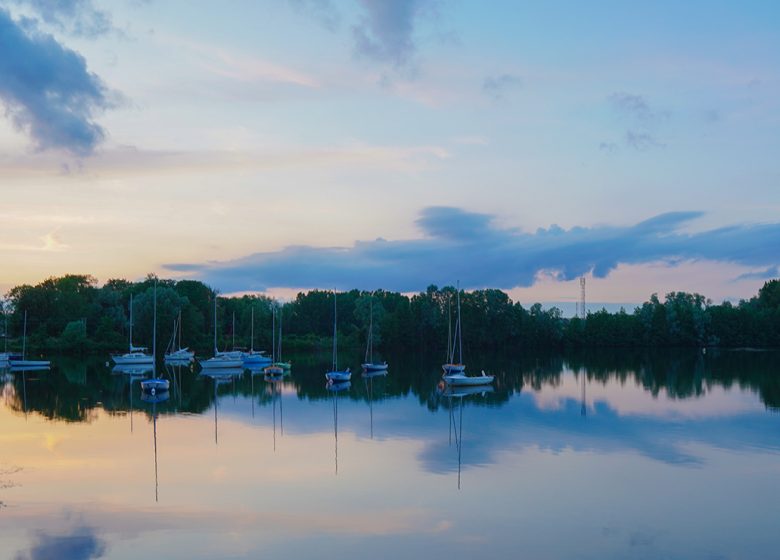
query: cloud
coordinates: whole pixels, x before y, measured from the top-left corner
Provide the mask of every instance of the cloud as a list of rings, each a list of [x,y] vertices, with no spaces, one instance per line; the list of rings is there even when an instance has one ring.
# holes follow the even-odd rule
[[[629,128],[624,134],[622,144],[626,147],[640,151],[658,147],[665,147],[665,144],[657,139],[654,133],[659,124],[668,119],[670,115],[668,111],[654,109],[643,95],[624,92],[617,92],[609,95],[608,100],[614,112],[624,121],[628,122]],[[617,146],[616,142],[601,142],[600,149],[614,152]]]
[[[17,552],[14,560],[43,560],[55,558],[59,560],[86,560],[100,558],[104,556],[106,548],[104,541],[96,536],[92,528],[82,526],[74,528],[70,533],[59,535],[52,535],[42,531],[38,532],[29,551]]]
[[[647,122],[664,120],[669,117],[668,111],[658,111],[651,108],[649,103],[645,97],[640,95],[623,92],[612,93],[608,98],[614,110],[623,115],[639,121]]]
[[[628,130],[625,134],[624,141],[625,145],[640,151],[655,147],[664,147],[664,144],[658,141],[654,136],[647,132]]]
[[[698,212],[675,212],[663,214],[631,226],[612,226],[576,227],[566,230],[554,225],[531,233],[496,226],[494,216],[445,207],[430,207],[423,210],[416,222],[422,234],[419,239],[358,241],[351,247],[290,246],[278,251],[257,253],[235,260],[217,263],[168,264],[165,268],[197,277],[227,292],[276,288],[321,288],[326,287],[372,289],[379,287],[404,292],[419,291],[430,284],[447,285],[459,279],[464,288],[494,287],[504,289],[533,285],[540,274],[546,273],[560,280],[570,280],[587,273],[604,278],[620,264],[638,264],[662,261],[673,265],[683,261],[699,259],[734,263],[746,266],[771,266],[778,262],[776,247],[780,245],[780,223],[759,225],[740,225],[695,233],[682,233],[681,228],[702,215]]]
[[[80,156],[90,154],[106,133],[93,119],[94,113],[113,106],[106,88],[98,76],[88,71],[84,57],[60,44],[50,35],[39,32],[28,25],[23,28],[13,20],[8,12],[0,8],[0,53],[13,53],[13,56],[0,56],[0,100],[5,104],[6,114],[16,127],[27,132],[40,150],[59,148]]]
[[[287,0],[290,5],[298,12],[307,15],[316,21],[326,29],[333,32],[339,28],[341,20],[341,15],[330,0]]]
[[[510,74],[503,74],[496,76],[489,76],[484,79],[482,89],[485,94],[496,100],[502,99],[507,91],[522,86],[523,80],[518,76]]]
[[[87,37],[94,37],[108,33],[113,28],[110,16],[106,12],[96,9],[91,0],[14,0],[14,4],[30,7],[45,23],[65,32],[78,36]]]
[[[780,267],[776,266],[772,266],[763,270],[756,271],[743,274],[737,277],[734,281],[749,280],[767,280],[780,277]]]
[[[400,68],[408,65],[416,50],[416,44],[414,38],[414,31],[416,20],[426,7],[431,4],[430,0],[394,0],[389,2],[385,0],[358,0],[365,14],[360,24],[353,26],[353,35],[355,43],[355,51],[358,55]]]

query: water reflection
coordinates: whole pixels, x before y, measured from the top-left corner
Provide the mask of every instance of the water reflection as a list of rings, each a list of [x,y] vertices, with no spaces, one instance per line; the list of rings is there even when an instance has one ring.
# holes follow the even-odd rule
[[[475,369],[490,363],[497,380],[492,387],[441,387],[439,360],[392,356],[393,374],[365,377],[351,385],[324,385],[321,372],[331,357],[295,356],[296,372],[282,380],[257,376],[259,371],[198,372],[186,366],[168,366],[171,394],[154,402],[144,401],[133,373],[114,374],[100,361],[57,360],[50,372],[3,373],[0,412],[0,476],[5,465],[19,465],[18,486],[0,489],[0,502],[14,505],[3,509],[0,537],[9,550],[30,555],[37,545],[36,531],[62,536],[61,511],[74,511],[103,538],[113,558],[135,558],[139,554],[189,557],[351,557],[368,548],[393,556],[414,550],[435,550],[451,559],[498,555],[522,548],[531,557],[709,557],[708,539],[726,538],[717,544],[728,558],[748,549],[754,557],[773,557],[780,491],[773,482],[780,467],[780,436],[778,352],[716,352],[525,354],[519,362],[502,356],[474,357]],[[149,523],[148,510],[160,500],[160,473],[164,487],[154,523]],[[150,493],[152,453],[154,458],[155,502]],[[151,422],[132,426],[139,409]],[[733,528],[733,510],[741,512],[740,532]],[[589,544],[580,551],[569,544],[578,539]],[[560,531],[573,538],[560,541]],[[475,533],[473,519],[482,520]]]
[[[334,440],[335,475],[338,475],[338,409],[339,395],[344,392],[348,392],[351,387],[351,381],[334,382],[329,380],[325,386],[327,391],[331,394],[333,414]]]
[[[151,403],[152,407],[153,438],[154,458],[155,493],[155,502],[159,502],[158,469],[157,440],[157,404],[169,400],[169,391],[162,391],[154,395],[143,390],[141,400],[147,403]]]

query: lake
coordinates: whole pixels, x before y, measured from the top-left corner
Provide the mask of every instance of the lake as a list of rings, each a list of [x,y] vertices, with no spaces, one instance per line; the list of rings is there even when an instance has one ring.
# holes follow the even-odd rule
[[[370,558],[574,558],[767,558],[779,555],[780,483],[780,351],[602,351],[568,354],[522,352],[515,356],[484,356],[468,361],[472,373],[483,369],[497,376],[493,388],[447,391],[440,386],[440,360],[418,356],[388,356],[389,374],[370,378],[354,373],[350,387],[329,391],[323,378],[331,355],[292,354],[293,372],[280,382],[267,382],[260,374],[213,378],[183,367],[165,371],[173,387],[167,400],[157,403],[143,401],[138,378],[112,373],[104,358],[56,360],[50,372],[2,373],[0,420],[0,558],[31,559]],[[360,355],[344,360],[356,372]]]

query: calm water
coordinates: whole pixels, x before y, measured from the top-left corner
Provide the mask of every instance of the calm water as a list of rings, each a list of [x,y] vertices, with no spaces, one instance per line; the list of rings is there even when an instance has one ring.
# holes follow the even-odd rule
[[[138,380],[111,373],[102,361],[60,360],[49,373],[4,373],[0,415],[0,557],[4,559],[171,558],[410,558],[433,555],[444,558],[776,558],[780,547],[780,352],[636,353],[601,352],[577,356],[537,355],[517,360],[488,357],[471,360],[472,370],[486,369],[498,376],[492,392],[441,393],[437,360],[392,358],[388,376],[365,379],[356,373],[349,389],[328,392],[323,377],[330,356],[293,356],[293,373],[279,384],[249,374],[216,380],[186,369],[169,371],[174,389],[165,403],[142,402]]]

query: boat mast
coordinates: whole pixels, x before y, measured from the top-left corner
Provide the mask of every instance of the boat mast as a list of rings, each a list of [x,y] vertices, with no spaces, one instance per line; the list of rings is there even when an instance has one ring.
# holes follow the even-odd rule
[[[179,336],[178,342],[178,346],[177,350],[182,348],[181,343],[182,327],[181,322],[182,312],[180,308],[179,312],[178,323],[178,338]]]
[[[283,314],[283,303],[279,311],[279,324],[280,322],[279,330],[278,349],[277,354],[277,358],[278,362],[282,363],[282,328],[283,322],[282,324]]]
[[[26,358],[26,339],[27,317],[27,310],[25,310],[24,316],[23,337],[23,345],[22,360],[24,361]]]
[[[157,280],[155,280],[154,290],[153,295],[153,304],[154,306],[153,319],[153,378],[156,378],[156,345],[157,323]]]
[[[235,348],[235,312],[233,312],[232,317],[232,349],[234,352]]]
[[[250,354],[254,352],[254,305],[251,309],[251,324],[250,345]]]
[[[452,347],[452,335],[451,312],[451,296],[448,300],[448,327],[447,348],[446,359],[448,363],[452,363],[453,358]]]
[[[334,317],[333,340],[333,372],[338,371],[337,364],[337,300],[336,291],[334,287]]]
[[[133,339],[132,334],[133,336],[133,295],[131,292],[130,297],[130,316],[129,339],[129,352],[132,353],[133,351],[133,342],[132,344]]]
[[[214,353],[215,357],[218,355],[217,340],[217,295],[215,291],[214,298]]]
[[[272,365],[276,360],[276,339],[275,337],[276,333],[275,320],[276,314],[276,310],[275,305],[272,309]]]
[[[461,364],[463,363],[462,358],[462,337],[461,314],[460,297],[459,280],[457,283],[457,315],[458,317],[456,325],[456,333],[458,338],[459,350],[459,359],[458,363]]]
[[[370,300],[370,320],[369,325],[366,355],[366,362],[373,364],[373,291]]]

